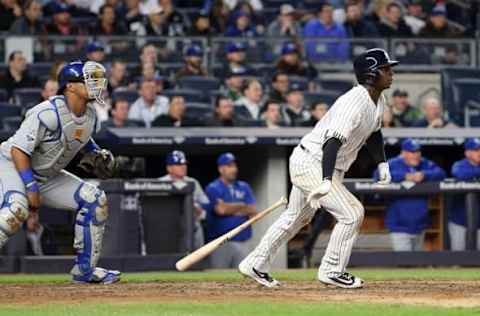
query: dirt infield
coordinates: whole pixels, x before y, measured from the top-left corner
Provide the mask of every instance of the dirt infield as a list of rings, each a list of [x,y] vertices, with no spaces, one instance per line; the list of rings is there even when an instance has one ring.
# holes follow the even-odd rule
[[[71,303],[92,302],[127,303],[197,302],[210,303],[214,302],[231,303],[262,301],[293,303],[303,303],[342,302],[346,301],[362,303],[409,304],[418,304],[442,307],[480,307],[480,281],[413,281],[409,280],[391,281],[377,281],[369,282],[364,289],[356,290],[343,290],[325,286],[313,281],[291,281],[283,283],[281,288],[272,290],[261,288],[249,280],[238,282],[164,282],[120,283],[108,286],[96,285],[50,284],[4,284],[0,293],[0,305],[26,304],[31,305],[51,303]]]

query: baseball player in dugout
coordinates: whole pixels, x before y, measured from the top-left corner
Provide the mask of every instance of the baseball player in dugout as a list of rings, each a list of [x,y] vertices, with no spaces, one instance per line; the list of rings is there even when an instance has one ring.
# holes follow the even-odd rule
[[[105,224],[108,214],[106,194],[95,186],[84,181],[64,169],[77,154],[82,154],[79,167],[103,179],[111,177],[115,171],[116,165],[113,155],[108,150],[100,149],[92,139],[92,135],[100,128],[94,106],[95,102],[103,102],[101,95],[107,84],[105,69],[101,64],[90,61],[84,63],[79,61],[67,64],[59,73],[59,87],[58,94],[30,109],[20,127],[14,135],[0,145],[0,233],[0,248],[4,246],[8,239],[17,231],[28,216],[29,212],[37,212],[41,204],[54,208],[76,211],[74,246],[77,252],[75,263],[71,271],[73,281],[77,283],[114,283],[120,279],[120,272],[96,267],[100,254]]]
[[[367,51],[355,58],[353,65],[358,84],[338,98],[323,118],[319,121],[311,132],[304,136],[290,157],[289,164],[290,178],[293,184],[287,209],[268,230],[257,247],[239,265],[239,271],[244,275],[267,287],[276,287],[281,284],[269,275],[272,262],[280,246],[296,235],[301,228],[310,222],[316,211],[322,207],[337,219],[318,272],[318,280],[325,284],[345,288],[359,288],[363,286],[364,281],[346,271],[353,246],[357,238],[364,216],[364,208],[354,195],[348,191],[342,183],[344,174],[355,160],[361,147],[365,145],[372,158],[378,166],[379,174],[379,183],[386,184],[392,180],[385,156],[381,125],[386,99],[382,92],[391,86],[393,78],[393,68],[399,62],[391,60],[386,52],[382,49],[375,48]]]

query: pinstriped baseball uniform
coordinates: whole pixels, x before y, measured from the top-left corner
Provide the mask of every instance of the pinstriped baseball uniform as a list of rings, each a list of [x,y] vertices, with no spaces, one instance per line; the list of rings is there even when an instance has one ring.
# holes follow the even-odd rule
[[[343,176],[357,157],[358,152],[370,135],[381,128],[383,112],[386,100],[382,94],[377,104],[374,103],[364,86],[359,85],[354,87],[338,99],[314,129],[301,140],[301,145],[295,148],[290,158],[290,176],[293,186],[290,196],[288,208],[270,228],[257,247],[247,258],[247,262],[260,271],[269,272],[272,261],[279,247],[290,239],[304,226],[310,222],[316,210],[307,203],[307,196],[322,182],[322,146],[331,137],[338,138],[342,144],[338,152],[330,192],[319,200],[320,204],[336,218],[337,222],[334,228],[321,265],[320,269],[327,273],[340,273],[344,272],[349,260],[353,245],[358,235],[364,216],[364,209],[360,202],[346,188],[342,183]]]

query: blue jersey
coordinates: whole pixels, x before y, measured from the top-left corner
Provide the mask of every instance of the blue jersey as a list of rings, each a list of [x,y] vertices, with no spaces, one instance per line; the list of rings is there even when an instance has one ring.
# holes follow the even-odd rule
[[[390,199],[386,210],[385,225],[390,232],[402,232],[412,234],[417,234],[426,228],[430,226],[430,220],[428,212],[428,198],[425,196],[409,196],[407,197],[395,197]],[[405,181],[405,176],[407,173],[422,172],[424,175],[424,181],[440,181],[446,177],[446,173],[432,161],[422,158],[420,164],[415,167],[407,165],[402,157],[399,156],[388,160],[392,178],[392,182],[400,182]],[[373,176],[378,180],[378,170]]]
[[[227,185],[218,178],[207,186],[206,192],[210,202],[206,208],[207,214],[207,241],[215,239],[248,220],[248,216],[221,216],[216,214],[215,207],[219,199],[223,200],[226,203],[237,203],[242,202],[251,205],[256,204],[256,200],[250,187],[246,182],[240,181],[236,181],[231,185]],[[250,239],[252,234],[252,228],[248,227],[232,239],[235,241],[244,241]]]
[[[462,160],[458,161],[453,164],[451,172],[454,178],[461,181],[474,181],[480,179],[480,166],[476,166],[470,163],[467,158]],[[454,196],[452,205],[448,213],[448,220],[459,225],[467,226],[466,225],[465,194],[457,195]],[[480,228],[480,215],[479,217],[478,226]]]

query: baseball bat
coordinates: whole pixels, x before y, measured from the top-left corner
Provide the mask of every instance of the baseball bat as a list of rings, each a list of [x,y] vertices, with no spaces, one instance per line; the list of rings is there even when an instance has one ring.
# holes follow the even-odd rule
[[[288,201],[285,197],[283,197],[272,205],[254,216],[244,223],[233,229],[221,236],[215,239],[176,262],[176,267],[178,271],[184,271],[210,254],[242,231],[246,228],[258,221],[282,205],[286,205]]]

